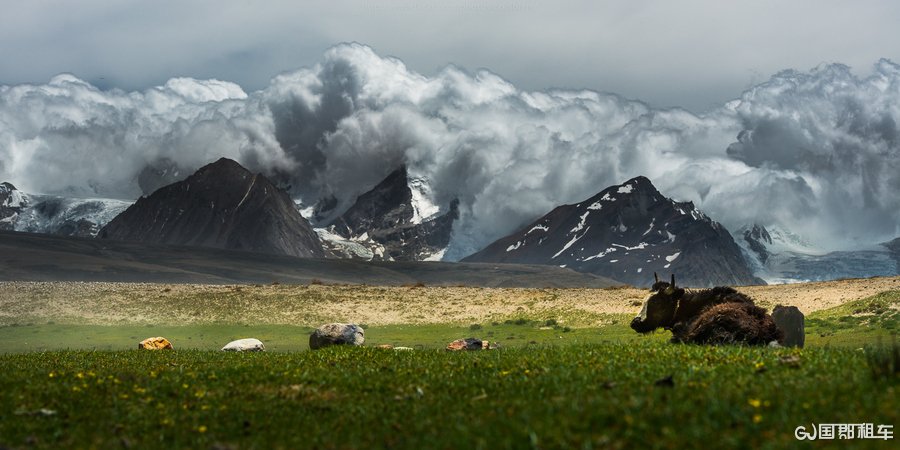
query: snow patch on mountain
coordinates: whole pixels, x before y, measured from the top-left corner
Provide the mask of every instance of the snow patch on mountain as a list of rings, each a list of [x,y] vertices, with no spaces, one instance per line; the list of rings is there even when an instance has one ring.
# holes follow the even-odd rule
[[[443,261],[443,259],[447,251],[447,248],[444,248],[424,258],[423,261]]]
[[[585,236],[590,229],[589,227],[579,236],[577,235],[567,242],[560,251],[553,255],[551,259],[554,259],[567,250],[576,242]]]
[[[413,208],[413,217],[410,222],[413,224],[419,224],[432,218],[440,213],[440,207],[431,200],[432,196],[431,188],[428,182],[421,178],[410,178],[408,185],[411,191],[412,197],[411,203]]]
[[[582,261],[589,261],[595,259],[602,258],[613,252],[617,251],[617,249],[613,247],[609,247],[597,254],[588,257],[581,260]]]
[[[346,239],[326,228],[314,228],[314,230],[327,248],[338,256],[363,260],[370,261],[377,255],[372,245],[368,245],[355,239]]]
[[[650,245],[649,244],[645,242],[641,242],[635,246],[629,246],[617,244],[612,244],[612,246],[621,248],[622,249],[628,251],[638,250],[642,250],[648,247]]]
[[[588,211],[581,215],[579,223],[571,230],[570,230],[569,234],[576,233],[580,231],[584,228],[586,220],[590,212]]]
[[[530,229],[526,234],[527,235],[531,234],[532,232],[539,231],[545,232],[549,231],[549,227],[542,225],[536,225]]]

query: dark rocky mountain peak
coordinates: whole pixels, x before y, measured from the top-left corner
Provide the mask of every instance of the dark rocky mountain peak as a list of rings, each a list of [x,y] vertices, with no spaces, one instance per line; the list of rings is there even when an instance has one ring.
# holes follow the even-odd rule
[[[765,227],[755,224],[748,228],[745,228],[742,232],[743,238],[750,250],[751,250],[755,253],[762,264],[766,263],[770,255],[768,247],[772,245],[773,241],[771,236]]]
[[[412,202],[412,193],[409,184],[406,166],[402,166],[392,172],[383,180],[369,191],[359,196],[354,204],[331,224],[337,233],[348,238],[361,235],[372,230],[385,230],[411,223],[414,213]]]
[[[300,214],[290,196],[261,174],[254,174],[233,160],[222,158],[201,168],[184,180],[160,188],[147,197],[143,197],[104,227],[99,234],[100,238],[183,245],[195,245],[309,257],[324,257],[321,241],[308,222]]]
[[[640,176],[606,189],[581,203],[560,206],[517,232],[497,241],[462,261],[551,264],[600,275],[638,286],[647,286],[653,282],[653,272],[664,274],[675,273],[680,284],[688,286],[733,285],[762,283],[748,268],[740,249],[726,229],[696,208],[692,202],[677,202],[662,195],[647,177]]]
[[[329,224],[329,229],[334,233],[356,244],[369,248],[373,259],[408,261],[431,259],[440,259],[449,243],[453,223],[458,217],[458,200],[453,200],[444,209],[434,205],[429,198],[429,186],[424,180],[410,179],[406,166],[401,166],[371,189],[359,196],[351,207]],[[341,253],[341,248],[332,248],[334,252]]]

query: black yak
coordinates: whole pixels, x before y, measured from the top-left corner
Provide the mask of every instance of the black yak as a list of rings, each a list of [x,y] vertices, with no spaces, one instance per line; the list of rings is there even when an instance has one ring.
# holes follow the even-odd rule
[[[672,342],[707,344],[729,344],[766,345],[773,341],[781,342],[783,337],[772,318],[764,309],[755,305],[752,299],[730,287],[717,287],[689,292],[676,286],[674,273],[671,278],[671,282],[660,281],[655,273],[655,282],[651,288],[651,294],[644,302],[640,315],[632,320],[631,328],[640,333],[647,333],[661,327],[672,332]]]

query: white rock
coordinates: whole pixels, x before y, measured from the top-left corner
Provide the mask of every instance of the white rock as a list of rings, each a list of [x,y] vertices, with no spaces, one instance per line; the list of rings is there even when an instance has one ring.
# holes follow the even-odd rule
[[[245,339],[241,339],[230,342],[221,349],[223,351],[265,351],[265,346],[260,340],[253,338],[247,338]]]

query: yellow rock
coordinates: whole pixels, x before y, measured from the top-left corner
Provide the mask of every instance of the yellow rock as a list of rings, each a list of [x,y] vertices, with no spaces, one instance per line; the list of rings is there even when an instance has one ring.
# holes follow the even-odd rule
[[[173,349],[173,346],[170,341],[163,337],[153,337],[145,339],[138,344],[138,349],[151,350]]]

